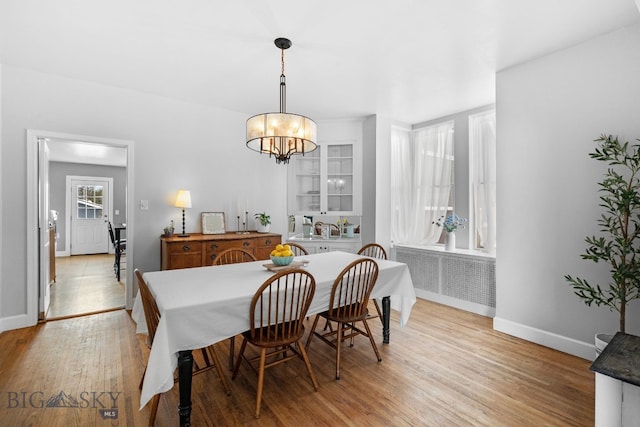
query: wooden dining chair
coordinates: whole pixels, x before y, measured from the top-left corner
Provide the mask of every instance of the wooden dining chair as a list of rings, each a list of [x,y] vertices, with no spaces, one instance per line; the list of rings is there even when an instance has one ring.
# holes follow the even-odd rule
[[[240,248],[230,248],[220,252],[213,260],[212,265],[221,265],[237,263],[257,261],[257,258],[250,252],[244,249]]]
[[[370,243],[363,246],[356,254],[367,256],[373,258],[386,260],[388,259],[386,251],[380,244],[374,243]],[[377,300],[373,298],[373,302],[378,316],[383,324],[384,326],[384,322],[381,309]],[[374,315],[369,317],[375,317]]]
[[[160,313],[154,297],[146,283],[139,270],[135,268],[134,273],[137,278],[148,332],[149,343],[152,344],[160,319]],[[204,372],[212,368],[216,369],[221,383],[227,395],[231,394],[230,390],[220,364],[215,348],[211,345],[207,347],[199,349],[200,354],[194,353],[193,362],[193,376]],[[154,425],[160,397],[160,394],[155,394],[151,402],[149,424],[150,427]],[[146,367],[139,386],[141,390],[146,373]],[[174,382],[178,381],[177,376],[174,376]]]
[[[332,289],[329,302],[329,309],[316,315],[308,338],[305,346],[307,350],[315,336],[336,349],[336,380],[340,380],[340,361],[342,341],[361,335],[368,337],[378,361],[383,361],[374,340],[369,326],[367,322],[368,314],[367,304],[378,275],[378,264],[370,258],[364,258],[352,262],[346,267],[342,271],[335,280]],[[337,323],[337,327],[324,332],[315,332],[321,317],[331,322]],[[361,322],[364,327],[364,330],[356,326],[357,322]]]
[[[241,248],[230,248],[220,252],[214,259],[212,265],[222,265],[238,263],[257,261],[257,258],[250,252]],[[231,337],[229,340],[229,369],[232,370],[234,365],[235,345],[235,337]]]
[[[287,242],[287,243],[290,247],[294,255],[295,256],[299,256],[308,255],[308,251],[301,245],[296,243],[291,242]]]
[[[315,279],[309,272],[299,269],[292,269],[282,271],[273,275],[263,283],[253,296],[249,309],[250,329],[242,334],[243,339],[238,357],[232,375],[232,379],[236,379],[242,360],[246,361],[255,372],[258,361],[258,379],[255,417],[259,418],[260,414],[265,369],[296,358],[303,359],[315,391],[319,388],[304,346],[301,342],[304,331],[303,322],[315,292]],[[260,349],[260,356],[249,358],[244,354],[248,343]]]

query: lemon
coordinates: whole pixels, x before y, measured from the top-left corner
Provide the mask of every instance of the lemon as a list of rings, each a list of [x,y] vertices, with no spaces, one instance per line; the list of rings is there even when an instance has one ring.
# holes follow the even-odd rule
[[[278,251],[282,251],[284,248],[285,247],[281,244],[277,244],[275,249]]]
[[[291,249],[290,245],[286,244],[284,245],[284,249],[285,249],[289,251],[291,250]]]

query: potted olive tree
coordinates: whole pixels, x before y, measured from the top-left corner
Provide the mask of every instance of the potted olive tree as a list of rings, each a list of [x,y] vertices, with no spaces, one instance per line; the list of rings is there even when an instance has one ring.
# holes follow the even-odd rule
[[[617,137],[602,135],[598,138],[596,150],[588,155],[592,158],[606,163],[610,166],[598,186],[601,193],[599,206],[605,210],[597,221],[601,235],[586,237],[587,248],[581,258],[595,262],[603,262],[609,264],[611,276],[610,282],[605,285],[593,284],[582,278],[566,275],[565,278],[573,288],[574,292],[586,305],[607,306],[611,310],[619,313],[619,332],[625,332],[627,306],[632,300],[640,298],[640,185],[638,173],[640,172],[640,146],[620,142]]]
[[[264,213],[257,213],[253,216],[257,221],[257,232],[262,233],[268,233],[270,230],[270,223],[271,225],[270,215],[267,215],[266,212],[262,212]]]

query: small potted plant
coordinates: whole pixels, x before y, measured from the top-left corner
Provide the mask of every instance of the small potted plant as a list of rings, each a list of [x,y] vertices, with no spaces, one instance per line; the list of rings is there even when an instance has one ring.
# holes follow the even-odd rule
[[[433,221],[433,224],[444,229],[445,233],[445,251],[451,251],[455,250],[455,232],[459,229],[464,229],[467,219],[454,214],[447,217],[442,216],[435,221]]]
[[[253,216],[257,221],[257,232],[260,233],[268,233],[270,230],[270,223],[271,225],[270,215],[266,214],[266,212],[261,212],[263,213],[257,213]]]
[[[174,222],[175,221],[171,220],[170,225],[164,228],[164,236],[167,237],[172,237],[174,233]]]

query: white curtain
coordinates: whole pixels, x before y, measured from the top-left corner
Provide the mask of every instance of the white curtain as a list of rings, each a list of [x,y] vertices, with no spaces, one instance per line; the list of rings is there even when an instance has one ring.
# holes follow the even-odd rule
[[[411,229],[411,214],[412,210],[414,185],[413,184],[413,168],[411,164],[412,154],[411,139],[411,130],[403,129],[393,127],[391,134],[391,172],[390,199],[392,208],[391,229],[391,240],[396,243],[409,241]]]
[[[442,230],[432,223],[439,217],[446,214],[452,196],[454,155],[453,148],[453,121],[444,123],[413,131],[392,128],[391,149],[391,198],[393,210],[391,233],[392,241],[396,243],[431,244],[438,242]]]
[[[471,159],[472,165],[471,177],[472,185],[472,197],[474,209],[475,221],[479,244],[485,251],[492,252],[496,250],[496,114],[494,110],[469,117]]]

